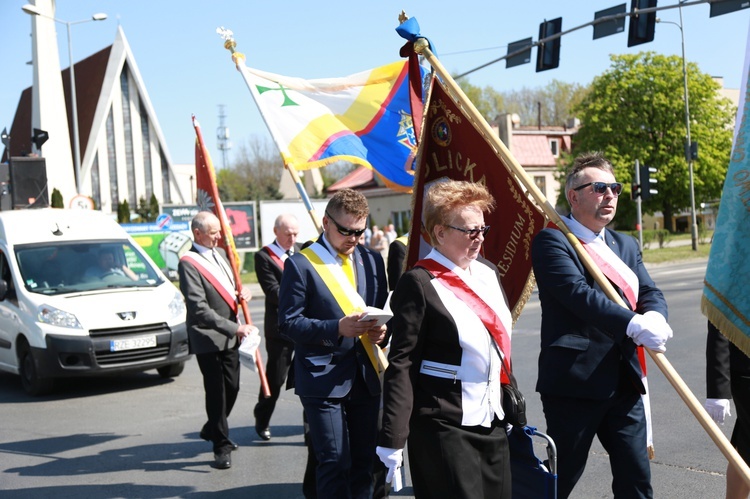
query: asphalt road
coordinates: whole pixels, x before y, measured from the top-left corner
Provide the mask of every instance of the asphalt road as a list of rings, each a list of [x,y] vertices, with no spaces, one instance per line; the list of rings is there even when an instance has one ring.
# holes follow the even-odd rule
[[[301,407],[296,396],[288,391],[281,396],[272,423],[273,440],[262,443],[255,434],[252,410],[260,386],[254,372],[243,370],[241,395],[230,419],[231,437],[242,446],[233,456],[233,468],[223,471],[213,469],[210,445],[197,437],[205,418],[203,407],[203,388],[197,364],[192,358],[181,377],[163,381],[154,371],[122,377],[66,380],[55,394],[37,399],[24,395],[17,377],[0,373],[0,495],[4,498],[78,497],[115,498],[217,497],[268,498],[278,499],[301,498],[301,479],[307,454],[302,440]],[[653,410],[656,456],[652,462],[653,484],[657,498],[690,497],[723,498],[726,461],[660,371],[650,362],[649,380]],[[666,357],[701,402],[705,397],[704,379],[706,322],[699,309],[705,261],[650,267],[651,274],[667,295],[675,337],[668,343]],[[528,403],[529,423],[545,430],[538,394],[534,393],[539,336],[540,311],[538,301],[533,296],[513,331],[514,370]],[[586,471],[572,497],[580,498],[611,497],[609,463],[599,443],[593,446]],[[255,323],[262,323],[262,298],[250,302]],[[405,488],[393,497],[414,497],[407,474]],[[732,416],[722,430],[728,435],[735,421]]]

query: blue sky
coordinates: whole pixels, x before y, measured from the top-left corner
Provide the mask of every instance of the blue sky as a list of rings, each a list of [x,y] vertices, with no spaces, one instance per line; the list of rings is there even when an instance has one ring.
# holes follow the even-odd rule
[[[563,16],[563,31],[592,21],[596,12],[629,1],[591,0],[584,2],[562,2],[558,0],[485,1],[475,0],[379,0],[375,1],[327,0],[315,3],[292,0],[283,2],[247,0],[57,0],[57,18],[67,21],[83,20],[100,11],[110,16],[107,20],[71,26],[74,61],[78,61],[112,44],[118,24],[123,27],[166,140],[172,162],[193,163],[195,135],[190,122],[192,113],[198,117],[215,164],[222,165],[215,137],[219,121],[219,105],[223,105],[233,145],[229,158],[252,136],[271,139],[246,86],[214,30],[221,25],[234,31],[238,50],[246,54],[248,66],[289,76],[316,78],[344,76],[395,61],[403,40],[394,32],[401,9],[419,21],[421,33],[431,39],[444,66],[453,73],[463,73],[506,54],[508,43],[529,37],[537,39],[539,22]],[[657,23],[655,41],[628,49],[626,32],[594,41],[591,26],[562,37],[560,68],[539,73],[534,72],[535,49],[530,64],[506,70],[504,60],[469,75],[469,82],[481,86],[489,85],[501,91],[544,86],[553,79],[586,84],[609,67],[609,55],[649,50],[668,55],[681,55],[679,27]],[[750,9],[709,19],[709,4],[683,7],[687,59],[712,76],[723,76],[727,88],[739,88],[750,15]],[[10,128],[21,91],[32,84],[30,18],[21,10],[24,0],[0,0],[0,128]],[[57,23],[61,68],[68,67],[66,27]],[[679,22],[677,8],[658,13],[664,21]],[[677,0],[659,0],[659,7],[677,4]]]

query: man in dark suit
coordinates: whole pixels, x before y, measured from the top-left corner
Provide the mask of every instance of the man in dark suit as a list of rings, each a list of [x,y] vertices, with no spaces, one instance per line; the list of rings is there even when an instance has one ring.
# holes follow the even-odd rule
[[[381,386],[378,377],[376,343],[383,342],[386,330],[385,325],[378,327],[375,321],[361,321],[364,315],[360,310],[366,306],[382,307],[388,294],[384,264],[381,255],[357,245],[358,239],[364,232],[369,211],[366,200],[362,194],[350,189],[342,189],[329,200],[323,220],[324,231],[319,240],[286,261],[281,284],[279,310],[280,332],[294,342],[294,375],[295,391],[300,397],[310,429],[313,447],[317,460],[317,495],[321,498],[336,497],[369,498],[372,492],[372,474],[375,452]]]
[[[666,321],[667,307],[664,297],[646,271],[636,239],[604,228],[614,219],[622,184],[616,182],[612,165],[598,152],[577,157],[566,179],[565,190],[572,214],[564,221],[609,280],[613,282],[630,308],[625,308],[609,299],[584,266],[570,242],[560,230],[548,228],[540,232],[533,241],[532,257],[542,310],[541,341],[537,390],[540,394],[549,434],[555,442],[558,450],[558,495],[562,498],[568,497],[584,470],[591,444],[596,434],[611,458],[614,497],[653,497],[647,446],[647,416],[641,395],[646,393],[638,357],[638,344],[663,353],[672,332]]]
[[[216,247],[221,239],[220,221],[213,213],[202,211],[194,217],[191,224],[194,240],[192,248],[181,259],[178,266],[181,291],[185,299],[187,310],[187,324],[190,352],[195,354],[203,377],[207,420],[200,432],[200,438],[212,441],[215,465],[219,469],[231,468],[231,452],[239,446],[229,439],[228,417],[239,393],[239,362],[238,345],[249,334],[258,334],[258,328],[248,324],[238,324],[237,314],[238,310],[236,286],[223,249]],[[242,287],[241,298],[250,301],[251,295],[249,289]]]
[[[289,214],[282,214],[277,217],[274,223],[275,240],[255,253],[254,261],[256,276],[265,296],[264,334],[266,341],[266,351],[267,355],[266,372],[271,396],[266,398],[261,390],[254,411],[256,432],[262,440],[271,440],[270,420],[288,372],[292,357],[293,343],[278,334],[278,309],[280,284],[285,260],[301,249],[295,241],[300,229],[296,216]]]

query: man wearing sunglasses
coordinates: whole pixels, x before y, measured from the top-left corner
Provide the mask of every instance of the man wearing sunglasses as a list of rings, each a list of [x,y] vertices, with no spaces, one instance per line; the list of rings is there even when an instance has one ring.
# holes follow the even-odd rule
[[[610,280],[630,308],[625,308],[609,299],[585,267],[571,244],[560,230],[548,228],[540,232],[533,241],[532,258],[542,310],[541,341],[537,390],[540,394],[549,434],[555,442],[558,450],[558,494],[562,499],[568,497],[584,470],[593,437],[597,436],[609,455],[613,477],[612,490],[615,497],[649,498],[653,496],[647,447],[650,433],[647,410],[642,395],[646,394],[645,373],[639,361],[641,345],[662,353],[673,332],[666,321],[667,305],[663,295],[645,270],[636,239],[606,228],[615,215],[622,184],[616,182],[612,165],[599,153],[589,153],[577,157],[566,179],[565,191],[572,213],[563,220],[605,276]]]
[[[368,498],[372,495],[372,474],[375,452],[381,387],[378,376],[378,344],[385,340],[386,325],[377,326],[377,321],[362,321],[365,306],[383,307],[387,296],[387,285],[384,261],[378,253],[357,244],[365,229],[369,210],[366,199],[360,192],[343,188],[329,200],[323,219],[323,234],[316,242],[286,260],[279,295],[279,332],[294,342],[293,367],[296,393],[300,398],[309,426],[313,449],[318,462],[316,477],[318,498],[337,497]]]

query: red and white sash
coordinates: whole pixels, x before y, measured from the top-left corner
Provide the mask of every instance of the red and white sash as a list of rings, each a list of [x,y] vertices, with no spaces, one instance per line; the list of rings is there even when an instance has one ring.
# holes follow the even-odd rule
[[[638,292],[638,279],[634,272],[628,267],[624,263],[600,238],[597,238],[589,244],[581,240],[583,246],[605,276],[622,291],[631,310],[635,311],[637,306]],[[644,379],[646,374],[646,370],[645,353],[642,346],[637,346],[637,352]]]
[[[510,372],[511,345],[510,337],[500,318],[492,307],[475,292],[461,277],[441,263],[430,258],[417,261],[415,266],[425,268],[448,289],[452,292],[474,312],[490,333],[503,355],[502,360]],[[501,370],[501,383],[506,384],[511,383],[505,372]]]
[[[230,307],[235,315],[238,311],[236,295],[236,290],[228,288],[223,282],[216,277],[212,269],[206,265],[207,260],[198,254],[192,251],[187,251],[179,260],[188,262],[196,268],[202,276],[206,278],[213,286]]]
[[[279,246],[275,244],[271,244],[263,247],[263,250],[265,250],[277,266],[283,270],[285,261],[289,256],[284,252],[283,252]]]

